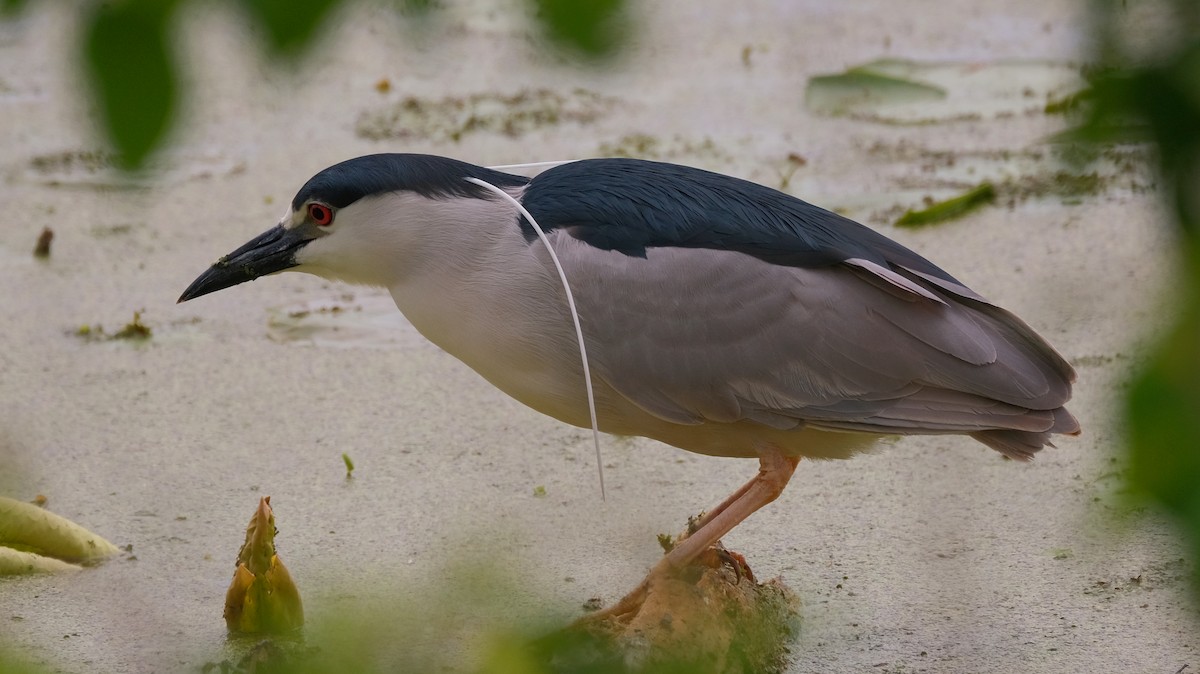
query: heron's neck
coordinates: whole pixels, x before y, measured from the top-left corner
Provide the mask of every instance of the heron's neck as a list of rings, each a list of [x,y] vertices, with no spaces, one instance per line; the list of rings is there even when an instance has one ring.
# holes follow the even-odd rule
[[[405,240],[399,247],[401,252],[391,258],[392,267],[386,283],[404,312],[425,315],[427,303],[433,314],[443,314],[448,301],[470,306],[483,294],[529,281],[530,266],[536,262],[528,255],[528,245],[520,233],[515,208],[497,199],[463,199],[431,200],[416,196],[403,208],[393,208],[392,213],[400,213],[406,222],[390,224],[389,229],[403,232]]]
[[[587,425],[583,378],[572,323],[559,279],[548,262],[540,240],[529,244],[520,232],[515,212],[509,205],[481,201],[482,209],[459,209],[460,221],[440,221],[438,236],[422,242],[421,258],[388,287],[399,309],[425,337],[478,372],[503,391],[537,410],[576,425]]]

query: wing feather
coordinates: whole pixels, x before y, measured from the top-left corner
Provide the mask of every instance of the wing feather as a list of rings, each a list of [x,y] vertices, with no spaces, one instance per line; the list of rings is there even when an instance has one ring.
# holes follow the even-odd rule
[[[812,268],[778,265],[738,252],[705,248],[647,247],[644,258],[596,248],[561,231],[554,233],[555,247],[572,281],[596,375],[647,413],[681,424],[751,420],[773,428],[815,427],[883,433],[972,433],[983,442],[1017,456],[1057,427],[1068,428],[1075,422],[1061,407],[1070,396],[1071,368],[1025,324],[964,287],[961,292],[919,274],[900,276],[922,292],[893,291],[863,277],[863,266],[835,265]],[[986,435],[999,429],[1010,435]]]

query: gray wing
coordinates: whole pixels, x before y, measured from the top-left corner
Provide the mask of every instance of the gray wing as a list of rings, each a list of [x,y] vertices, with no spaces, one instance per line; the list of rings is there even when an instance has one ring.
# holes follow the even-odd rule
[[[1060,356],[1018,318],[984,301],[954,294],[915,275],[904,277],[930,294],[912,292],[863,268],[845,264],[812,269],[774,265],[738,252],[696,248],[650,248],[642,258],[601,250],[557,232],[555,246],[573,286],[596,375],[643,410],[679,424],[752,420],[776,428],[814,427],[882,433],[1002,433],[977,438],[1001,450],[1015,442],[1034,452],[1051,432],[1073,432],[1079,427],[1061,406],[1069,399],[1073,370]]]

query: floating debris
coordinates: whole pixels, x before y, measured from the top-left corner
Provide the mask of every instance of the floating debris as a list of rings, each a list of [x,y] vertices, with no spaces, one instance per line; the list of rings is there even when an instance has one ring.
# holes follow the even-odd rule
[[[38,237],[33,252],[34,257],[42,259],[49,258],[51,251],[51,243],[54,237],[54,233],[51,228],[45,227]]]
[[[778,188],[782,191],[786,191],[789,187],[792,178],[799,169],[807,165],[807,159],[801,155],[795,152],[790,152],[786,158],[786,163],[783,168],[778,170],[780,181]]]
[[[74,149],[38,155],[29,159],[27,164],[18,168],[16,175],[19,179],[51,187],[66,188],[141,189],[196,180],[206,180],[214,177],[238,175],[246,170],[244,162],[212,153],[204,154],[176,151],[151,161],[143,172],[132,175],[116,169],[119,162],[112,153],[86,149]]]
[[[114,157],[111,153],[89,150],[71,150],[37,156],[31,159],[30,166],[37,173],[48,176],[55,176],[69,174],[97,174],[114,166]]]
[[[112,335],[112,339],[141,340],[149,339],[152,335],[152,330],[141,321],[141,312],[135,310],[132,321],[128,323],[116,333]]]
[[[134,231],[135,227],[140,226],[132,223],[121,223],[109,225],[95,225],[89,229],[89,233],[94,237],[99,238],[115,237],[128,235]]]
[[[993,185],[985,182],[959,196],[940,202],[930,203],[927,208],[920,210],[909,210],[896,221],[895,225],[899,227],[917,227],[941,222],[957,218],[994,201],[996,197],[996,191]]]
[[[661,138],[642,133],[632,133],[620,137],[613,141],[602,142],[597,149],[597,157],[623,157],[664,161],[678,161],[695,165],[710,165],[714,167],[718,165],[732,160],[732,156],[716,144],[711,138],[695,139],[676,134],[668,138]]]
[[[470,133],[487,132],[518,137],[539,129],[566,123],[586,124],[594,121],[614,107],[616,100],[580,88],[564,94],[546,89],[525,90],[511,95],[486,93],[432,100],[410,96],[383,109],[361,113],[356,126],[356,135],[371,140],[414,138],[457,142]]]
[[[884,59],[853,67],[842,73],[812,77],[806,87],[805,106],[814,113],[885,124],[912,125],[955,121],[997,119],[1019,115],[1044,115],[1048,104],[1066,99],[1087,86],[1079,66],[1064,62],[1024,60],[981,62],[925,62],[897,59]]]
[[[909,210],[920,211],[933,202],[956,197],[975,189],[983,183],[990,183],[996,191],[992,206],[1014,208],[1028,201],[1052,199],[1066,205],[1077,205],[1092,197],[1116,198],[1140,194],[1156,189],[1157,176],[1152,168],[1151,148],[1146,145],[1128,144],[1097,148],[1062,142],[1049,142],[1015,148],[950,149],[930,147],[908,141],[893,143],[876,141],[864,148],[871,161],[893,186],[891,190],[874,190],[856,205],[832,208],[875,224],[893,223]]]
[[[226,595],[224,617],[229,631],[240,633],[286,633],[297,629],[304,624],[303,608],[298,591],[286,568],[276,552],[274,541],[276,533],[275,522],[270,504],[270,496],[263,497],[246,530],[246,539],[239,551],[233,579]]]
[[[364,290],[352,296],[342,295],[268,309],[268,337],[277,342],[306,344],[324,347],[345,348],[434,348],[396,311],[394,301],[385,291]]]
[[[664,552],[664,553],[668,553],[672,551],[676,545],[674,538],[671,534],[663,533],[659,533],[657,536],[657,541]]]
[[[806,89],[805,100],[808,107],[814,111],[835,116],[847,115],[856,111],[888,104],[908,103],[945,99],[947,94],[944,88],[887,72],[895,69],[896,61],[878,61],[849,69],[841,74],[816,76],[810,79]]]
[[[67,519],[45,510],[35,503],[28,503],[0,496],[0,576],[6,575],[62,571],[78,569],[78,565],[96,563],[117,553],[119,549],[110,542]]]
[[[120,340],[136,342],[144,341],[150,339],[152,335],[152,329],[141,320],[141,311],[135,311],[132,320],[116,332],[111,334],[107,333],[101,324],[84,324],[68,333],[86,341],[93,342]]]

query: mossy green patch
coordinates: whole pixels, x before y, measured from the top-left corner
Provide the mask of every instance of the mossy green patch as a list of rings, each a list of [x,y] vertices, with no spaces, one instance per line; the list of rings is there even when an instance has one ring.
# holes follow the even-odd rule
[[[942,222],[961,217],[985,205],[992,203],[996,197],[996,189],[991,183],[985,182],[959,196],[940,202],[936,202],[921,210],[909,210],[896,221],[896,227],[917,227]]]

